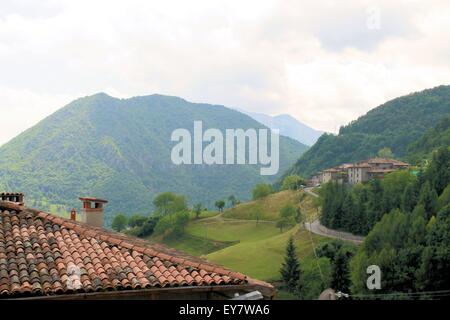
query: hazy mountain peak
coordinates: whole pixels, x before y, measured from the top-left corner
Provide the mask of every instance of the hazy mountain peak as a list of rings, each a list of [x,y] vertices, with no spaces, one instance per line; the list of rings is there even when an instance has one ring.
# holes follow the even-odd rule
[[[272,129],[280,129],[280,134],[289,137],[309,146],[313,145],[324,132],[322,131],[316,130],[299,121],[290,115],[288,114],[282,114],[274,116],[266,115],[268,114],[247,112],[242,110],[238,110],[248,115],[257,121],[268,127]]]

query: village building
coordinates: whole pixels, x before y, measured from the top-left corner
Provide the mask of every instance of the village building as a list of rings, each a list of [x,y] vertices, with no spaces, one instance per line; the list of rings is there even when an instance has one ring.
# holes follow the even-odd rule
[[[348,175],[350,184],[356,184],[361,182],[365,182],[375,178],[383,179],[385,175],[394,171],[401,169],[405,169],[409,167],[409,164],[398,160],[393,159],[381,158],[372,158],[365,161],[362,161],[354,164],[348,168]]]
[[[352,166],[353,164],[348,163],[344,163],[344,164],[331,168],[323,170],[323,171],[317,174],[312,178],[314,179],[311,184],[316,185],[321,183],[325,183],[330,181],[334,181],[340,183],[347,183],[348,181],[348,168]]]
[[[409,164],[395,159],[379,158],[371,158],[364,161],[353,163],[345,163],[339,166],[327,169],[326,169],[312,177],[309,184],[314,186],[321,183],[325,183],[331,181],[341,183],[348,183],[352,185],[359,183],[368,181],[375,178],[379,179],[383,179],[385,175],[394,171],[401,169],[405,169],[409,167]]]
[[[222,267],[164,246],[102,228],[103,222],[103,207],[108,201],[94,198],[80,198],[83,203],[80,221],[76,221],[77,213],[73,209],[69,219],[60,217],[25,206],[23,193],[2,193],[0,197],[0,298],[13,299],[229,299],[256,293],[267,299],[272,299],[276,291],[272,285]]]
[[[314,187],[320,185],[322,182],[322,177],[321,172],[318,172],[318,173],[314,175],[308,180],[307,179],[307,183],[306,183],[308,187]]]

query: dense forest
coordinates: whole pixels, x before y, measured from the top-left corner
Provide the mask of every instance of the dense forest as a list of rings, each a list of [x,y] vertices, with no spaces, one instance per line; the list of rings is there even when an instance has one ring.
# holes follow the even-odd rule
[[[379,150],[385,148],[390,148],[395,158],[408,160],[408,153],[415,155],[415,149],[421,147],[415,141],[419,139],[429,130],[436,126],[446,115],[450,115],[450,86],[441,86],[408,95],[390,101],[370,111],[365,115],[341,128],[338,135],[325,134],[320,137],[316,144],[303,154],[293,167],[288,170],[285,175],[297,174],[307,177],[318,171],[347,162],[356,162],[376,155]],[[429,143],[440,144],[448,140],[448,133],[437,139]],[[418,161],[420,157],[414,156],[411,160]],[[442,127],[436,127],[441,133]],[[444,122],[441,126],[449,125]],[[429,132],[434,136],[436,132]],[[411,149],[407,148],[412,143]],[[422,150],[426,152],[430,150]]]
[[[175,129],[184,128],[192,132],[194,120],[202,120],[204,129],[217,128],[223,132],[228,128],[264,128],[264,126],[242,113],[217,105],[191,103],[181,98],[155,95],[118,100],[103,93],[76,100],[18,136],[0,148],[0,191],[20,191],[26,193],[28,204],[35,205],[45,211],[45,204],[56,204],[76,207],[80,205],[78,196],[94,196],[108,199],[106,223],[110,224],[112,214],[122,212],[130,215],[136,213],[150,213],[154,207],[152,201],[157,192],[170,191],[186,195],[190,204],[201,202],[212,209],[216,200],[235,193],[242,200],[250,199],[250,190],[258,183],[274,181],[278,176],[260,176],[259,165],[176,165],[171,162],[171,149],[176,143],[171,141],[171,134]],[[295,162],[306,146],[290,138],[280,137],[280,174]]]
[[[351,262],[352,292],[354,297],[365,298],[372,298],[376,295],[385,299],[430,299],[443,298],[450,287],[450,221],[450,149],[443,147],[433,153],[431,161],[415,180],[410,181],[403,190],[403,194],[394,194],[393,198],[401,198],[401,202],[392,205],[396,207],[381,218],[367,236],[362,246]],[[382,271],[381,290],[368,290],[365,284],[367,277],[366,267],[370,265],[378,265]]]
[[[355,298],[374,298],[374,294],[385,299],[433,299],[446,297],[442,290],[448,290],[450,286],[450,237],[450,205],[447,204],[429,219],[422,209],[411,212],[406,212],[400,209],[395,209],[391,213],[384,215],[382,219],[369,234],[356,255],[350,262],[352,283],[351,292]],[[369,265],[378,265],[382,271],[381,290],[368,290],[366,286],[366,280],[368,276],[366,270]]]
[[[319,197],[322,207],[321,222],[329,227],[367,235],[359,248],[344,245],[338,241],[328,242],[316,248],[315,252],[317,259],[327,259],[331,268],[327,282],[337,293],[341,292],[340,299],[440,299],[449,296],[450,280],[450,185],[450,147],[446,146],[433,151],[429,162],[416,174],[406,170],[391,173],[383,180],[373,180],[368,183],[350,187],[343,184],[329,183],[322,186]],[[285,289],[301,298],[308,298],[304,291],[305,285],[309,289],[320,283],[320,279],[308,279],[300,261],[292,248],[292,243],[288,243],[285,261],[282,266],[281,273]],[[380,267],[380,287],[371,290],[367,288],[368,266]]]

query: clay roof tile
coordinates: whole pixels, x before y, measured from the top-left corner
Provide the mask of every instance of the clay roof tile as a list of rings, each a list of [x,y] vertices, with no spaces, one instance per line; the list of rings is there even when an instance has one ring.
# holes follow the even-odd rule
[[[93,228],[81,223],[54,216],[37,210],[5,211],[0,209],[0,241],[0,264],[0,295],[13,297],[27,294],[42,295],[52,295],[111,290],[139,290],[143,288],[192,285],[201,285],[242,284],[247,280],[245,276],[208,263],[198,258],[193,258],[159,244],[150,244],[141,239],[136,239],[99,228]]]

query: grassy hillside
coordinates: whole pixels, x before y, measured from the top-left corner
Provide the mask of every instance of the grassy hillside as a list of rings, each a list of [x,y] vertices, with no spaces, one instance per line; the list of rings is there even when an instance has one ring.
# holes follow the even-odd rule
[[[225,218],[243,219],[250,220],[255,220],[258,215],[260,220],[276,221],[279,217],[279,211],[284,205],[289,204],[299,206],[303,213],[307,214],[314,213],[316,209],[313,209],[313,200],[311,197],[307,197],[302,191],[285,190],[285,191],[278,192],[261,199],[240,204],[235,207],[228,210],[223,214]]]
[[[320,170],[346,162],[358,161],[376,155],[379,150],[385,147],[391,148],[395,158],[406,158],[408,145],[420,138],[424,133],[450,114],[450,86],[440,86],[435,88],[407,95],[390,101],[370,111],[365,115],[345,126],[340,129],[339,135],[326,134],[322,135],[313,147],[303,154],[293,167],[288,170],[286,174],[298,174],[309,176]]]
[[[206,221],[191,224],[187,229],[187,232],[200,238],[211,239],[224,242],[242,242],[255,241],[271,237],[279,233],[278,229],[274,227],[274,223],[262,222],[256,223],[252,221],[241,221],[221,219],[216,219],[212,220]]]
[[[171,160],[171,151],[176,142],[171,142],[171,134],[175,129],[186,128],[192,133],[194,120],[202,120],[204,129],[217,128],[223,132],[227,129],[263,128],[263,126],[248,116],[223,106],[191,103],[181,98],[157,95],[118,100],[103,93],[76,100],[53,114],[0,148],[0,190],[25,192],[28,199],[35,203],[46,202],[73,207],[79,207],[78,196],[94,196],[108,199],[106,221],[110,221],[111,213],[123,212],[127,214],[151,212],[154,195],[165,190],[186,195],[191,203],[201,202],[212,208],[215,200],[234,194],[242,200],[249,199],[249,191],[257,183],[274,181],[277,176],[261,176],[258,165],[174,165]],[[307,147],[290,138],[280,137],[280,173],[291,165]]]
[[[207,218],[195,220],[191,220],[186,230],[186,234],[178,238],[167,237],[163,239],[153,237],[153,241],[161,241],[168,245],[192,254],[204,257],[211,261],[242,272],[256,278],[268,281],[279,281],[279,269],[284,258],[286,244],[289,237],[294,236],[297,252],[301,260],[306,259],[311,261],[313,253],[313,247],[329,239],[309,233],[300,224],[281,232],[273,221],[277,219],[279,210],[284,204],[289,203],[300,207],[303,215],[309,219],[316,217],[317,212],[314,206],[312,197],[303,193],[303,191],[282,191],[263,199],[242,204],[233,209],[228,209],[222,214]],[[252,213],[263,208],[265,209],[258,223],[254,220]]]
[[[224,217],[227,218],[254,220],[259,216],[259,219],[274,221],[278,219],[278,213],[282,206],[286,204],[297,204],[300,199],[300,194],[294,191],[286,190],[270,195],[265,198],[240,204],[235,207],[228,210],[224,213]]]
[[[207,255],[208,260],[218,263],[235,270],[238,270],[250,276],[267,281],[275,281],[280,279],[279,270],[284,259],[286,243],[290,236],[294,237],[297,248],[297,254],[300,260],[312,254],[313,250],[313,244],[316,245],[324,241],[328,241],[328,239],[311,234],[303,228],[298,226],[288,231],[269,238],[253,241],[244,242],[231,246],[225,248]]]

